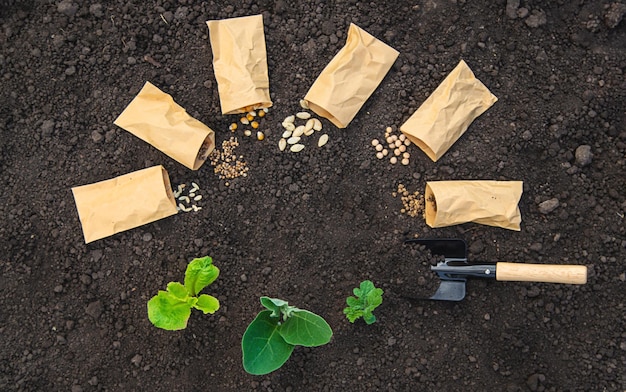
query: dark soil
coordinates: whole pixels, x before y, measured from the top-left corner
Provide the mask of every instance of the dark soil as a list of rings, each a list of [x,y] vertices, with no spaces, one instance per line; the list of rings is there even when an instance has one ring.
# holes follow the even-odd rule
[[[626,113],[626,25],[622,0],[569,1],[451,0],[373,2],[257,0],[233,1],[18,1],[0,1],[0,141],[2,192],[0,237],[0,336],[0,390],[7,391],[489,391],[626,391]],[[268,137],[262,142],[239,134],[238,151],[249,165],[248,177],[220,181],[209,163],[193,172],[112,123],[147,80],[168,93],[193,116],[215,130],[218,145],[233,134],[227,129],[234,116],[221,116],[206,20],[263,13],[273,105],[262,125]],[[297,154],[278,151],[282,119],[299,110],[299,102],[323,68],[343,45],[351,21],[401,52],[392,69],[346,130],[322,121],[331,141],[323,148],[308,148]],[[203,210],[180,214],[85,245],[70,188],[103,180],[158,164],[168,169],[172,185],[199,183]],[[386,126],[399,127],[451,71],[461,58],[499,99],[436,164],[413,145],[408,167],[376,159],[370,141],[382,137]],[[402,291],[435,278],[403,239],[416,237],[458,237],[468,241],[470,260],[589,265],[590,277],[586,286],[470,280],[466,299],[455,304],[406,298]],[[524,180],[521,232],[470,223],[443,229],[430,229],[421,218],[401,214],[402,202],[391,194],[403,183],[410,192],[423,191],[426,181],[458,179]],[[282,368],[266,376],[250,376],[242,369],[240,340],[247,325],[261,309],[259,296],[278,297],[323,316],[335,331],[332,341],[323,347],[299,348]],[[206,291],[220,299],[222,307],[214,316],[195,311],[186,330],[170,333],[150,325],[145,303],[169,282],[182,280],[186,264],[195,257],[212,255],[222,274]],[[366,278],[386,291],[374,325],[350,324],[342,313],[346,297]],[[556,209],[540,203],[558,199]]]

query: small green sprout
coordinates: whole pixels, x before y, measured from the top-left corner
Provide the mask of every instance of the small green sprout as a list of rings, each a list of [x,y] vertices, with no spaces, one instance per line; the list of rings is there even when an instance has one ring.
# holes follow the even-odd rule
[[[260,297],[261,304],[267,309],[260,312],[254,320],[250,323],[243,336],[242,341],[243,362],[244,370],[250,374],[257,375],[267,374],[279,368],[288,360],[296,345],[308,347],[320,346],[328,343],[332,336],[332,330],[323,318],[309,311],[300,309],[290,305],[284,300],[266,297]]]
[[[383,290],[375,287],[371,281],[366,280],[361,282],[359,288],[354,288],[353,292],[356,297],[351,296],[346,299],[347,306],[344,310],[344,313],[350,322],[354,323],[358,318],[362,317],[368,326],[376,321],[376,316],[372,313],[376,307],[382,304],[383,298],[382,299]]]
[[[205,294],[198,295],[200,291],[215,281],[219,274],[219,269],[214,265],[211,257],[206,256],[193,259],[188,265],[185,273],[184,284],[177,282],[168,282],[166,291],[160,290],[157,295],[151,298],[147,304],[149,320],[157,327],[168,330],[178,330],[185,329],[193,307],[206,313],[214,313],[218,310],[220,305],[218,299],[212,296]]]

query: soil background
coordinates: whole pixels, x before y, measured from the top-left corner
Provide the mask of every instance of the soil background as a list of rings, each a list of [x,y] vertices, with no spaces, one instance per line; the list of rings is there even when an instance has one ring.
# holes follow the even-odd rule
[[[626,215],[626,40],[625,3],[618,1],[433,0],[425,1],[127,1],[0,1],[0,157],[2,188],[0,239],[0,391],[355,391],[626,391],[626,291],[625,287]],[[266,140],[245,137],[239,129],[237,151],[250,167],[247,177],[221,181],[208,163],[193,172],[112,123],[148,80],[215,131],[218,144],[234,135],[227,128],[238,117],[221,115],[206,20],[263,14],[273,106],[261,124]],[[318,149],[312,139],[301,153],[280,152],[277,146],[283,118],[299,111],[299,102],[322,70],[344,44],[349,24],[354,23],[401,52],[392,69],[346,129],[338,129],[322,119],[330,143]],[[201,211],[180,214],[85,245],[70,187],[101,181],[161,163],[168,170],[172,185],[198,183]],[[397,130],[462,59],[499,99],[436,164],[412,144],[410,165],[403,166],[376,159],[371,139],[382,139],[386,126]],[[586,286],[470,280],[464,301],[453,303],[415,299],[410,293],[436,279],[420,261],[421,251],[402,242],[415,236],[461,238],[467,242],[471,261],[505,261],[588,265],[590,279]],[[402,214],[403,202],[392,194],[401,183],[411,192],[424,190],[426,181],[462,179],[523,180],[525,189],[519,204],[523,221],[519,232],[470,223],[438,230],[428,227],[421,216]],[[250,376],[242,369],[240,341],[245,328],[260,310],[259,296],[278,297],[323,316],[335,331],[331,342],[319,348],[298,348],[282,368],[266,376]],[[205,291],[220,299],[222,307],[214,316],[193,312],[187,330],[170,332],[154,328],[147,319],[146,302],[170,281],[181,281],[190,259],[210,254],[222,275]],[[375,325],[350,324],[342,313],[347,295],[366,278],[385,290]]]

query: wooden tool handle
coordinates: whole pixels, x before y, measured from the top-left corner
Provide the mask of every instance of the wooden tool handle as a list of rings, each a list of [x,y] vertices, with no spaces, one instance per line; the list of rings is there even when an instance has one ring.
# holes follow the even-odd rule
[[[554,283],[577,284],[585,284],[587,281],[587,267],[583,265],[556,265],[530,264],[503,262],[496,263],[496,280],[501,281],[518,281],[541,282]]]

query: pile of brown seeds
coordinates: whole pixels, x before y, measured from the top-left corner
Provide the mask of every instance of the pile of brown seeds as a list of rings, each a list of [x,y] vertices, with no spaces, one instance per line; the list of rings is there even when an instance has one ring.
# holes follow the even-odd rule
[[[393,197],[397,197],[400,196],[403,204],[403,208],[401,209],[401,213],[414,217],[419,215],[423,215],[425,211],[424,196],[417,191],[410,193],[403,184],[399,184],[397,188],[397,192],[392,193]]]
[[[237,156],[235,149],[239,144],[237,138],[232,137],[229,139],[223,141],[221,150],[216,148],[209,156],[210,162],[214,168],[214,172],[218,175],[220,179],[233,179],[241,176],[246,177],[249,169],[242,156]]]

